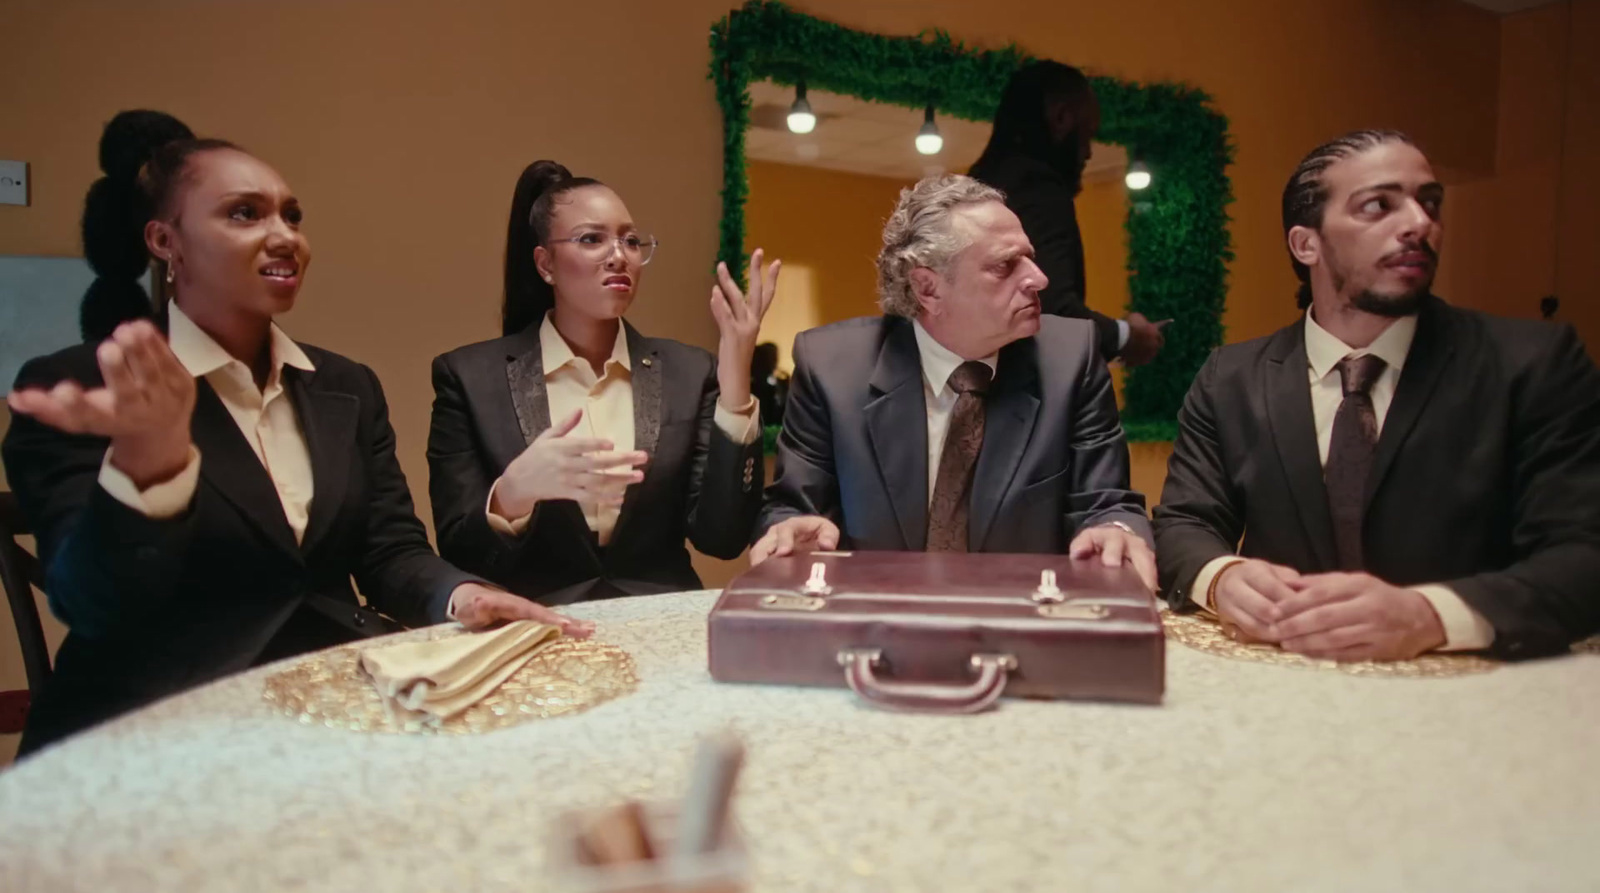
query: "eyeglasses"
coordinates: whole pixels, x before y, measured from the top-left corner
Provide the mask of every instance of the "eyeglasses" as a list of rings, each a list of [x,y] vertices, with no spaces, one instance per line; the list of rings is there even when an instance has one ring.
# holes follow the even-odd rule
[[[586,232],[574,237],[563,239],[551,239],[551,243],[571,243],[584,255],[602,264],[611,257],[613,252],[620,249],[626,259],[641,265],[648,264],[660,242],[651,236],[633,233],[618,237],[609,237],[599,232]]]

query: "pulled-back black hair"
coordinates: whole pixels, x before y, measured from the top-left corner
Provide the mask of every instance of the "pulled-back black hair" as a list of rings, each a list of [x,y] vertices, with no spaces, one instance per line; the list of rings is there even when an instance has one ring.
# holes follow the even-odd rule
[[[166,113],[148,110],[121,111],[106,125],[99,146],[99,160],[104,176],[92,184],[86,196],[81,226],[84,256],[96,275],[80,303],[80,331],[85,341],[96,342],[105,339],[124,321],[155,316],[156,308],[139,281],[152,264],[143,233],[148,221],[167,212],[184,180],[190,157],[205,151],[237,148],[223,140],[199,140],[183,122]]]
[[[533,251],[549,237],[551,217],[555,200],[568,192],[584,186],[603,185],[597,180],[585,177],[573,177],[567,168],[552,160],[539,160],[527,166],[518,179],[509,216],[504,263],[504,289],[502,309],[502,334],[510,335],[538,323],[554,305],[554,288],[538,274]]]
[[[1282,199],[1282,220],[1286,243],[1290,230],[1297,226],[1320,230],[1329,194],[1322,178],[1323,173],[1337,161],[1363,153],[1382,144],[1396,142],[1412,145],[1410,138],[1396,130],[1367,129],[1350,132],[1317,147],[1300,162],[1285,187]],[[1308,308],[1312,302],[1309,269],[1294,257],[1291,250],[1290,259],[1300,285],[1297,291],[1297,302],[1300,309]]]

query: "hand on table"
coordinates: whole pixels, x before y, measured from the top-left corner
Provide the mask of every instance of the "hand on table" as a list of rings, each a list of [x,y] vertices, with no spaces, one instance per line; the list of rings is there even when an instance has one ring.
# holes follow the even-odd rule
[[[758,565],[769,558],[814,551],[825,551],[837,548],[840,538],[840,530],[834,522],[822,516],[799,516],[787,519],[772,526],[760,540],[751,547],[749,556],[752,567]]]
[[[594,632],[594,624],[589,621],[565,616],[548,607],[513,594],[476,583],[463,583],[452,592],[451,599],[455,618],[470,630],[482,630],[502,622],[521,620],[529,620],[557,626],[565,636],[581,639],[587,638]]]
[[[1388,661],[1409,659],[1446,644],[1447,638],[1441,620],[1426,597],[1416,591],[1393,586],[1378,578],[1364,573],[1332,573],[1301,577],[1292,586],[1295,594],[1277,604],[1281,617],[1273,627],[1282,648],[1311,657],[1344,661]]]
[[[1212,607],[1224,624],[1232,627],[1244,641],[1278,644],[1280,640],[1274,626],[1284,615],[1279,604],[1296,594],[1291,585],[1300,579],[1300,574],[1291,568],[1257,559],[1246,559],[1226,567],[1214,581],[1213,601]]]
[[[1080,532],[1071,542],[1068,553],[1070,558],[1077,560],[1099,555],[1102,564],[1107,567],[1119,567],[1125,564],[1131,565],[1147,588],[1154,592],[1158,587],[1158,583],[1154,552],[1144,539],[1117,525],[1106,524],[1088,528]]]

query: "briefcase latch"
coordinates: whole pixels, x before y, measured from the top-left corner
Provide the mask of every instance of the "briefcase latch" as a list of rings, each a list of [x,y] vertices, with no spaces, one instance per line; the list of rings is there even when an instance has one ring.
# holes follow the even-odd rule
[[[1066,593],[1057,586],[1057,576],[1055,571],[1046,569],[1041,572],[1040,584],[1031,594],[1031,598],[1036,602],[1042,604],[1055,604],[1065,601]]]
[[[826,580],[826,562],[814,562],[811,567],[809,578],[802,588],[803,593],[816,596],[825,596],[831,593],[831,587]]]

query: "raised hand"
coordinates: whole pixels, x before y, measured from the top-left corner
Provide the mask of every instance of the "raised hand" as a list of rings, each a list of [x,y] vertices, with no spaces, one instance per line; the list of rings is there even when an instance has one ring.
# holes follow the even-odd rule
[[[520,518],[530,513],[540,501],[566,499],[603,505],[621,505],[628,486],[643,480],[643,472],[637,468],[649,458],[643,451],[619,452],[609,440],[569,436],[583,416],[579,409],[541,434],[507,467],[495,485],[491,508],[495,514],[507,519]]]
[[[162,333],[146,319],[123,324],[96,351],[105,386],[86,390],[76,382],[64,381],[49,389],[26,389],[8,394],[9,408],[65,432],[110,438],[112,447],[111,462],[142,489],[177,475],[189,462],[191,420],[196,398],[194,378],[172,353]]]
[[[710,302],[711,311],[719,329],[718,363],[719,401],[726,410],[739,411],[748,406],[751,362],[762,320],[772,301],[782,261],[775,260],[763,270],[761,266],[765,254],[759,247],[752,255],[749,276],[749,295],[742,293],[724,263],[719,262],[717,269],[718,284],[713,287]]]

